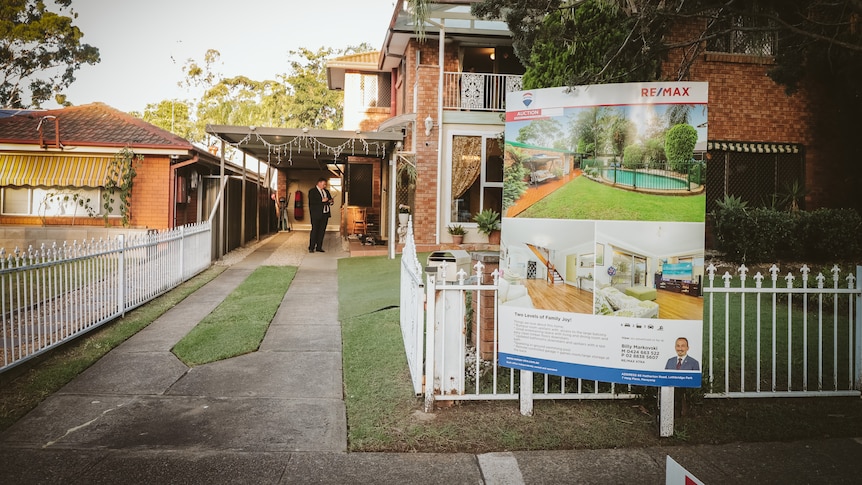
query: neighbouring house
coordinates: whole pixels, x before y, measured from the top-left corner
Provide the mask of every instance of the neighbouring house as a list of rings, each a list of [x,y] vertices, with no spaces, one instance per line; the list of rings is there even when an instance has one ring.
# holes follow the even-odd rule
[[[11,249],[48,242],[97,238],[121,232],[135,233],[172,228],[209,219],[218,203],[222,170],[226,178],[224,241],[218,255],[274,230],[274,205],[261,174],[222,161],[219,157],[171,133],[101,103],[51,110],[31,110],[0,118],[0,247]],[[115,157],[124,149],[142,159],[137,165],[131,195],[131,216],[125,228],[117,200],[108,210],[102,200]],[[214,218],[217,235],[221,218]]]

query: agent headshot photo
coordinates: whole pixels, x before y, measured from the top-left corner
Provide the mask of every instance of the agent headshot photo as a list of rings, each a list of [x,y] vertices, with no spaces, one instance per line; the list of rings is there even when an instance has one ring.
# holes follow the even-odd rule
[[[676,357],[673,357],[668,360],[665,367],[666,370],[700,370],[699,366],[699,362],[695,359],[687,355],[689,348],[688,340],[684,337],[680,337],[676,339],[675,345]]]

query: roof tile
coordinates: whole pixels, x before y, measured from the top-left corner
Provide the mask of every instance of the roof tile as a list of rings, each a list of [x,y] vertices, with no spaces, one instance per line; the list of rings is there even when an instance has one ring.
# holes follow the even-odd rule
[[[52,145],[55,138],[55,126],[58,127],[60,141],[63,146],[85,145],[176,148],[191,149],[193,144],[183,138],[101,103],[90,104],[53,110],[43,110],[28,112],[0,119],[0,143],[40,144],[39,125],[42,124],[42,139]]]

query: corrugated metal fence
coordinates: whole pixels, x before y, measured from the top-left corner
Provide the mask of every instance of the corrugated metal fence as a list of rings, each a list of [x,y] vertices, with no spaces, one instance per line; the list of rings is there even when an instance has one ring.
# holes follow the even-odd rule
[[[58,245],[8,253],[0,248],[0,336],[2,344],[1,372],[114,319],[177,286],[208,267],[212,259],[212,234],[210,222],[204,222],[164,231],[128,238],[121,236],[114,239]]]

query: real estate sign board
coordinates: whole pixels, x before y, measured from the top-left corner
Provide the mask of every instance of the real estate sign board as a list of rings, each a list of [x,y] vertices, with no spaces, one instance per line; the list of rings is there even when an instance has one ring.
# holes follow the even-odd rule
[[[631,83],[540,89],[507,94],[504,171],[504,204],[500,261],[500,365],[575,378],[636,385],[701,387],[704,254],[705,162],[708,87],[706,83],[675,82],[667,83]]]

